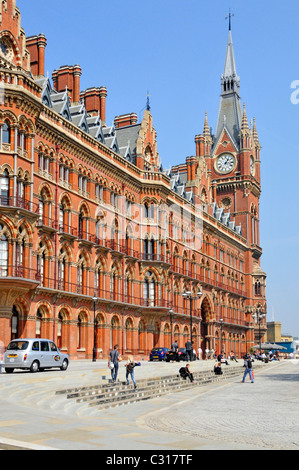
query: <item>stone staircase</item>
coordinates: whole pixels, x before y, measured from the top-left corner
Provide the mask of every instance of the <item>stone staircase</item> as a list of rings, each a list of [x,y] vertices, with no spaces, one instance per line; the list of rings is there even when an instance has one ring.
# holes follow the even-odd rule
[[[184,380],[177,375],[170,375],[162,377],[148,378],[137,380],[137,389],[134,389],[133,384],[127,385],[126,382],[119,382],[113,383],[109,380],[104,380],[101,384],[92,386],[68,389],[56,391],[56,395],[64,396],[69,402],[73,401],[86,407],[96,407],[97,410],[126,405],[159,397],[166,394],[203,386],[208,384],[227,381],[236,377],[241,380],[244,370],[241,365],[233,367],[223,368],[223,375],[217,376],[210,370],[195,372],[194,377],[195,382],[191,383],[188,379]],[[255,372],[259,368],[264,366],[258,363],[254,368]]]

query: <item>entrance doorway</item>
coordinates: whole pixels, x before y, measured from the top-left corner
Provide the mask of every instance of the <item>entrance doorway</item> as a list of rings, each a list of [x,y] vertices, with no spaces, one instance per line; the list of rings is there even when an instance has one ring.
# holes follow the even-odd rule
[[[203,357],[206,358],[205,350],[208,348],[210,350],[212,346],[210,342],[209,331],[209,324],[211,316],[212,310],[210,302],[208,298],[209,297],[205,297],[202,302],[201,307],[201,314],[202,318],[201,325],[201,329],[200,333],[201,339],[201,348],[203,352]]]

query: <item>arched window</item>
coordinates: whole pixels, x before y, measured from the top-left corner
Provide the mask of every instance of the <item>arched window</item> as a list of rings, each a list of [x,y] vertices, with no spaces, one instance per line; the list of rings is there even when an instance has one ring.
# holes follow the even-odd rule
[[[7,206],[5,205],[9,205],[9,173],[7,169],[6,169],[1,176],[0,181],[0,205]]]
[[[57,330],[57,345],[60,350],[62,347],[62,337],[63,321],[63,317],[61,312],[60,311],[58,315]]]
[[[12,309],[11,328],[11,340],[18,338],[19,336],[18,332],[19,328],[19,313],[16,307],[14,305]]]
[[[24,259],[25,247],[25,237],[23,232],[22,227],[19,227],[19,236],[16,245],[16,262],[17,266],[21,267],[23,266],[25,267]]]
[[[83,291],[84,273],[84,258],[82,254],[79,257],[78,265],[77,270],[77,287],[78,293],[82,293]]]
[[[8,121],[5,121],[5,122],[2,129],[2,143],[6,144],[10,144],[11,142],[11,130],[10,125]]]
[[[79,238],[83,238],[84,226],[83,219],[84,221],[82,211],[79,215],[78,223],[79,237]]]
[[[120,273],[119,267],[118,265],[114,263],[111,270],[110,277],[110,285],[111,299],[118,300],[120,291],[120,280],[119,271]]]
[[[147,306],[155,306],[156,294],[156,283],[155,278],[152,272],[148,270],[144,278],[143,287],[143,294],[144,304]]]
[[[60,232],[67,233],[72,233],[70,225],[71,219],[71,205],[70,200],[68,196],[64,196],[61,201],[59,208],[59,228]]]
[[[96,243],[102,246],[105,246],[105,237],[106,239],[105,225],[104,218],[102,217],[100,218],[98,218],[96,222],[96,228],[95,232],[96,238]]]
[[[67,256],[63,248],[60,251],[60,255],[58,261],[58,275],[59,289],[64,290],[65,290],[66,272],[66,262]]]
[[[84,318],[82,314],[79,314],[78,318],[77,329],[77,349],[82,349],[84,344],[83,330],[84,330],[83,326],[84,322]]]
[[[95,268],[95,288],[97,291],[97,297],[104,297],[105,281],[105,276],[104,272],[105,272],[103,260],[100,258],[97,262]]]
[[[111,333],[110,344],[111,350],[114,346],[114,345],[118,344],[119,340],[119,320],[117,316],[113,316],[113,317],[111,320]]]
[[[37,271],[39,272],[40,276],[40,284],[41,286],[45,286],[46,276],[46,268],[45,270],[46,262],[46,248],[42,242],[40,242],[39,247],[39,249],[37,257]]]
[[[0,277],[6,277],[8,274],[8,241],[7,236],[3,233],[1,234],[2,230],[3,232],[3,227],[0,223]]]
[[[42,327],[42,323],[43,315],[40,309],[38,309],[36,316],[36,338],[40,338],[42,337],[41,333]]]
[[[131,351],[132,353],[133,345],[133,324],[132,319],[128,318],[126,321],[125,326],[125,350]]]
[[[258,279],[255,283],[255,295],[261,295],[261,284],[259,280]]]

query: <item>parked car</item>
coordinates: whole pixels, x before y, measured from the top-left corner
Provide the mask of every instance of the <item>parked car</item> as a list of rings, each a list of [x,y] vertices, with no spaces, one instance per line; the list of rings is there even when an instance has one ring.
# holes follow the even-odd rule
[[[177,354],[171,350],[167,353],[166,358],[166,362],[175,361],[179,362],[182,361],[186,361],[188,360],[186,350],[186,348],[179,348]],[[197,359],[196,358],[196,356],[194,353],[193,355],[193,360]]]
[[[150,361],[157,360],[161,361],[165,361],[166,355],[169,350],[169,348],[165,348],[161,347],[159,348],[153,348],[150,353],[150,358],[149,356]]]
[[[63,371],[67,370],[70,360],[68,355],[62,353],[52,340],[45,339],[16,339],[10,342],[4,355],[3,363],[6,373],[12,373],[16,369],[27,369],[34,373],[49,368],[59,368]]]

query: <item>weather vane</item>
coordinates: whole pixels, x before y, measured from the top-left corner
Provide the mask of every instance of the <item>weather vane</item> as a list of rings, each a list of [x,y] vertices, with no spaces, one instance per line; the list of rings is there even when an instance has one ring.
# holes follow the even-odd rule
[[[229,19],[229,31],[231,31],[231,20],[233,16],[234,18],[234,14],[231,14],[231,9],[229,9],[229,13],[227,17],[224,19]]]
[[[151,108],[150,107],[150,99],[151,95],[149,94],[149,90],[147,93],[147,103],[146,108],[149,112]]]

